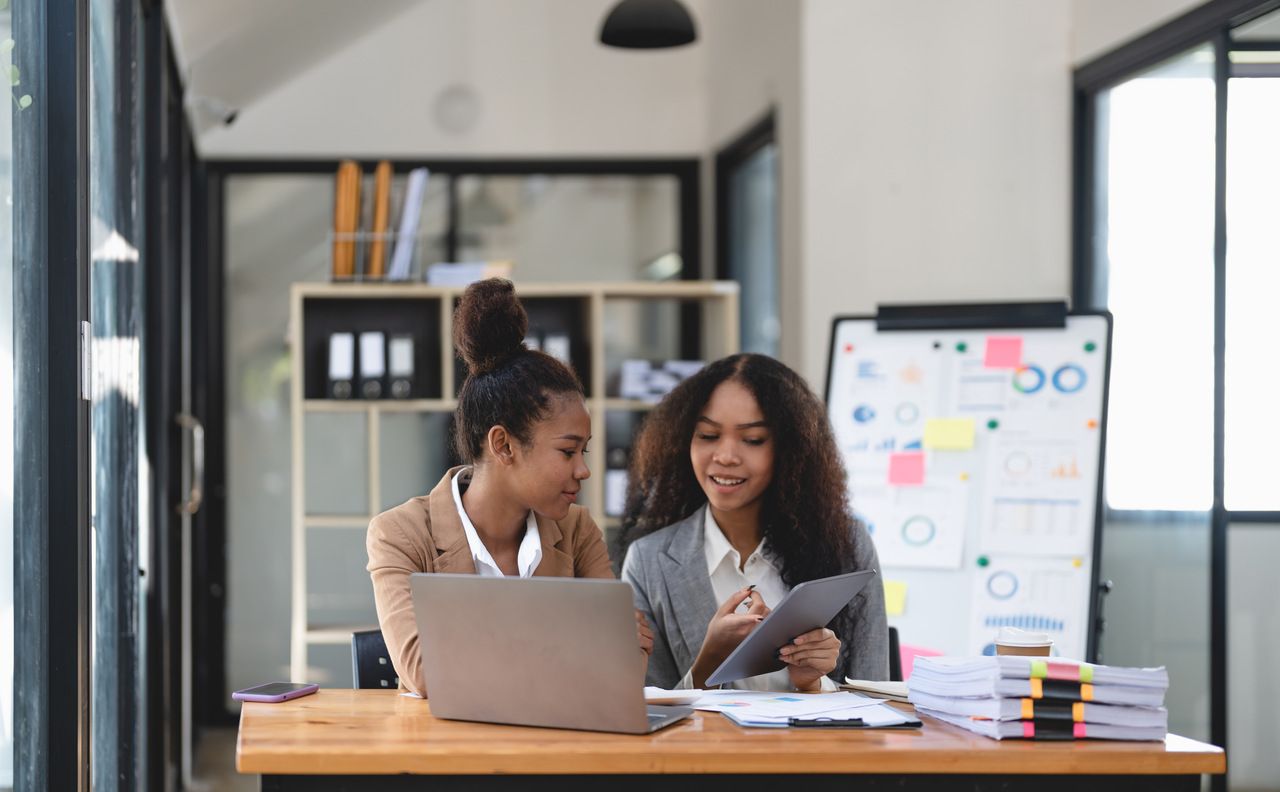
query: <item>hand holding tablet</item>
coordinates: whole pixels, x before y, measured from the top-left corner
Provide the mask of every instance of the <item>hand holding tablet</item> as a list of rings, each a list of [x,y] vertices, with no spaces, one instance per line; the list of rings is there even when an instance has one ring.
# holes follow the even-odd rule
[[[802,583],[796,586],[736,647],[706,681],[706,685],[717,685],[782,669],[787,665],[778,659],[778,651],[798,636],[826,626],[877,574],[876,570],[865,570]]]

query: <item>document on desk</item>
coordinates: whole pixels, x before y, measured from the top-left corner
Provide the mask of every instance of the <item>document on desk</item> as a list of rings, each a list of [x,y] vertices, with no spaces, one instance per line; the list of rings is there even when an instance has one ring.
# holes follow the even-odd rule
[[[696,709],[719,712],[740,726],[766,728],[785,728],[802,722],[814,724],[851,725],[867,728],[898,726],[916,722],[914,718],[886,705],[883,700],[848,692],[821,694],[799,694],[741,691],[709,691],[694,705]]]
[[[723,713],[740,723],[744,720],[774,720],[781,721],[776,725],[786,725],[789,719],[820,715],[828,712],[861,709],[881,704],[883,700],[863,696],[849,692],[814,694],[763,691],[711,690],[693,704],[695,709]]]

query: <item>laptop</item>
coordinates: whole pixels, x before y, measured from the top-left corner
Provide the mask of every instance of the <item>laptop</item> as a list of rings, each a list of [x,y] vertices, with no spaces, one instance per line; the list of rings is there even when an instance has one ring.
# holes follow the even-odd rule
[[[449,719],[633,734],[651,733],[691,715],[691,707],[646,706],[643,693],[644,663],[637,641],[632,590],[627,582],[601,579],[484,577],[464,574],[415,573],[410,580],[420,640],[423,673],[433,716]]]

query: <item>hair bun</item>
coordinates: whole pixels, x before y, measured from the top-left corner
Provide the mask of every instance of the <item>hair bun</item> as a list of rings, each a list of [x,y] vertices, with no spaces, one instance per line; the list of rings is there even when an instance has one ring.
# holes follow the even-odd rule
[[[516,295],[513,284],[506,279],[492,278],[475,282],[468,286],[462,295],[454,315],[453,326],[454,344],[472,375],[479,374],[492,370],[523,349],[528,327],[527,313]]]

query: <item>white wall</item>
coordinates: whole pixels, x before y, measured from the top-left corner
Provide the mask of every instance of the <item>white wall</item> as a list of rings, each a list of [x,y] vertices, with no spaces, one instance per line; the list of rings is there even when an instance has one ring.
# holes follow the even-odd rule
[[[198,141],[205,157],[354,156],[420,157],[689,156],[703,150],[706,141],[705,112],[707,85],[704,48],[690,47],[667,51],[624,51],[603,47],[596,38],[611,0],[434,0],[416,3],[379,26],[337,46],[332,53],[246,104],[233,126],[210,129]],[[439,102],[453,85],[470,97],[452,105],[459,115],[475,119],[463,131],[451,131],[439,121]],[[242,83],[221,88],[230,100],[255,93]]]
[[[1066,298],[1069,292],[1070,6],[1066,0],[1027,3],[1005,0],[933,1],[906,5],[888,0],[807,0],[802,25],[802,159],[803,322],[786,330],[802,334],[803,372],[814,382],[822,382],[831,317],[835,314],[872,311],[877,303]]]

